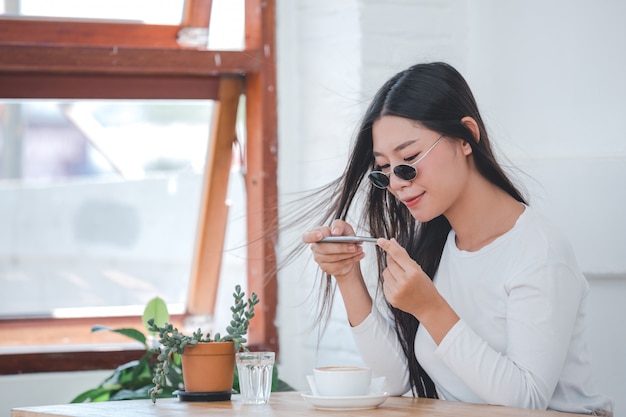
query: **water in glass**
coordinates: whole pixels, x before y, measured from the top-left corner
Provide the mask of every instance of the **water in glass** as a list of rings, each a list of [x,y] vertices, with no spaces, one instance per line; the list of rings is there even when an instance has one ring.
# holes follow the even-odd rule
[[[272,381],[272,376],[274,361],[274,352],[242,352],[237,354],[237,366],[238,370],[241,401],[247,404],[264,404],[268,402],[270,396]]]

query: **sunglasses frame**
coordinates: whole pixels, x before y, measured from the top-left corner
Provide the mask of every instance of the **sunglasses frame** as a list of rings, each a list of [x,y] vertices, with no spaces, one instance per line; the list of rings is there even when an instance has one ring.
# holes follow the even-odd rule
[[[393,171],[394,175],[402,180],[411,181],[417,177],[417,170],[414,166],[425,158],[446,135],[442,135],[416,160],[409,164],[399,164],[395,166],[388,172],[384,172],[379,170],[370,172],[368,178],[372,184],[374,186],[380,189],[385,189],[389,187],[390,183],[390,176]],[[408,175],[403,171],[404,170],[408,171]],[[383,186],[384,182],[387,184]]]

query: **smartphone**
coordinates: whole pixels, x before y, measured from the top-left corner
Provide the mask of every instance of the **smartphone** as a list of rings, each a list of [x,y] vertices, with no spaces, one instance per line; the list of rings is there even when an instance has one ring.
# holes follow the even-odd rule
[[[375,243],[379,239],[374,237],[352,236],[331,236],[327,237],[324,237],[316,243],[359,243],[366,242]]]

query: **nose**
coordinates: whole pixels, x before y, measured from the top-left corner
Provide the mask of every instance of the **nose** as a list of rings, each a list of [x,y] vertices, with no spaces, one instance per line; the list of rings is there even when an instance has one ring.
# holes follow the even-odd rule
[[[393,172],[389,175],[389,188],[396,189],[401,189],[407,187],[411,184],[412,180],[405,180],[399,177]]]

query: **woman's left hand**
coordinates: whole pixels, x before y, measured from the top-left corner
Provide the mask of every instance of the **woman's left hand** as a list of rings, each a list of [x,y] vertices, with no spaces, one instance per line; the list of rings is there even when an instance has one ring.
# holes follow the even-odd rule
[[[431,279],[396,240],[379,239],[377,243],[387,253],[387,267],[383,272],[383,291],[387,300],[391,305],[416,317],[427,329],[437,344],[442,340],[449,329],[460,319],[437,290]]]
[[[440,296],[431,280],[418,264],[410,257],[405,249],[394,239],[389,240],[383,239],[379,239],[378,244],[387,253],[387,267],[383,272],[383,276],[384,280],[383,289],[385,296],[388,302],[395,307],[413,315],[419,320],[432,301]]]

